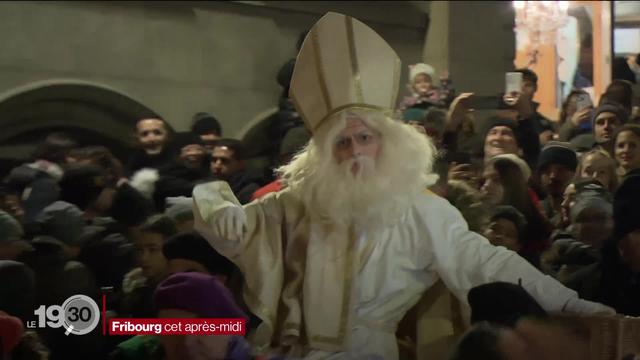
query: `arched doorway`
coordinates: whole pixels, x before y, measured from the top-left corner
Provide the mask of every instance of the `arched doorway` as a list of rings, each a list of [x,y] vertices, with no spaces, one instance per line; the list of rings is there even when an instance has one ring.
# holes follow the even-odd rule
[[[0,95],[0,175],[6,174],[11,167],[28,160],[35,147],[49,133],[56,131],[64,131],[76,139],[81,146],[92,145],[102,145],[108,147],[121,161],[126,161],[134,143],[132,133],[135,123],[139,118],[158,116],[154,111],[123,93],[102,85],[74,80],[53,80],[28,85]]]

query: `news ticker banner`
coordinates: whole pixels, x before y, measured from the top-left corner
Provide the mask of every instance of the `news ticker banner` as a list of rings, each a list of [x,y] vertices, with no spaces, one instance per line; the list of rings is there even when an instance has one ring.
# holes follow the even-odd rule
[[[161,318],[157,319],[127,318],[114,318],[108,320],[108,334],[111,335],[241,335],[245,335],[246,319],[222,318]]]
[[[102,321],[102,335],[245,335],[246,319],[220,318],[161,318],[157,319],[121,318],[115,318],[107,319],[106,312],[106,299],[104,295],[102,301],[102,312],[95,301],[90,297],[83,295],[73,295],[64,301],[62,305],[39,306],[34,312],[37,320],[27,321],[26,327],[34,329],[41,328],[61,328],[65,330],[65,335],[85,335],[91,333]]]

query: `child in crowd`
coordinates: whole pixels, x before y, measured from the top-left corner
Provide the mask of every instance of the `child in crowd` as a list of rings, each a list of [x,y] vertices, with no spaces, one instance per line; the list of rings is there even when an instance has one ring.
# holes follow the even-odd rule
[[[168,263],[162,251],[164,244],[168,238],[176,234],[176,228],[174,222],[165,215],[154,215],[149,218],[139,227],[133,231],[133,235],[139,267],[126,274],[123,281],[123,289],[125,296],[123,307],[125,312],[134,317],[154,317],[155,313],[152,301],[152,294],[158,284],[168,276]]]
[[[494,246],[503,246],[512,251],[519,252],[522,247],[522,239],[527,223],[525,217],[517,210],[513,206],[497,206],[490,219],[490,223],[488,227],[485,231],[484,235]]]
[[[453,92],[450,86],[450,82],[446,71],[440,79],[440,88],[436,87],[434,79],[435,71],[432,66],[422,63],[409,66],[409,83],[408,85],[411,95],[404,98],[399,110],[399,118],[404,119],[416,115],[410,115],[417,110],[426,112],[430,107],[447,108],[451,101]]]

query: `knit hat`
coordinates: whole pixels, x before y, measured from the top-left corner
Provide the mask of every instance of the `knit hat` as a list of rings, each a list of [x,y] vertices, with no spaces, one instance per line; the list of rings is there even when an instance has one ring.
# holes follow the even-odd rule
[[[233,297],[230,291],[225,287],[213,276],[200,273],[191,272],[187,273],[177,273],[170,276],[157,286],[155,291],[154,298],[156,306],[158,310],[167,309],[177,309],[187,311],[193,313],[202,318],[243,318],[248,319],[246,315],[234,301]]]
[[[640,175],[634,175],[625,178],[623,182],[616,192],[614,198],[613,206],[614,228],[614,235],[616,239],[620,239],[636,229],[640,229]]]
[[[208,113],[204,112],[199,112],[194,115],[191,129],[194,134],[201,135],[210,134],[212,133],[222,137],[222,129],[220,124],[218,120],[212,115]]]
[[[475,287],[470,290],[467,297],[471,310],[471,322],[474,323],[484,321],[505,326],[513,327],[521,317],[530,317],[547,318],[547,313],[528,292],[521,286],[515,284],[504,282],[494,282]]]
[[[621,124],[627,123],[628,116],[623,107],[615,103],[605,102],[599,106],[593,111],[591,121],[592,128],[595,128],[595,121],[599,114],[604,112],[608,112],[613,113],[617,117]]]
[[[522,213],[512,206],[506,205],[501,205],[503,206],[498,206],[493,209],[491,217],[491,221],[494,221],[498,219],[506,219],[514,224],[518,233],[518,236],[521,241],[524,239],[527,223],[526,219]]]
[[[38,233],[53,237],[59,240],[66,245],[80,245],[80,240],[86,223],[83,218],[83,212],[74,205],[63,201],[57,201],[46,207],[40,214],[36,220],[39,229]]]
[[[576,223],[578,218],[583,211],[589,209],[595,209],[599,210],[610,217],[613,215],[613,208],[611,196],[602,185],[596,182],[597,183],[592,183],[584,184],[579,187],[576,184],[576,191],[575,202],[570,211],[571,219],[572,223]]]
[[[496,116],[487,119],[486,126],[484,134],[483,139],[484,140],[492,128],[499,126],[502,126],[510,128],[514,134],[514,136],[519,143],[519,140],[516,135],[516,131],[517,125],[513,120]]]
[[[4,312],[0,311],[0,342],[2,355],[6,355],[10,353],[15,346],[19,344],[23,333],[24,328],[22,322],[22,320],[14,316],[12,316]]]
[[[0,310],[23,319],[25,319],[33,315],[34,306],[36,292],[35,285],[35,276],[32,270],[26,265],[20,262],[8,260],[0,260],[0,290]]]
[[[510,161],[516,164],[520,169],[526,181],[528,181],[531,176],[531,169],[523,159],[518,156],[514,154],[501,154],[493,157],[488,160],[488,163],[492,163],[496,161],[501,159],[505,159]]]
[[[59,183],[60,191],[60,199],[75,205],[82,210],[84,210],[97,199],[100,194],[107,185],[106,173],[103,168],[95,165],[77,164],[73,164],[65,168],[64,175]]]
[[[418,63],[413,65],[409,65],[409,83],[413,83],[416,77],[420,74],[425,74],[432,78],[432,80],[435,74],[435,71],[433,67],[427,64],[423,63]]]
[[[219,254],[204,238],[197,234],[193,233],[182,233],[173,236],[164,244],[163,249],[164,256],[169,260],[174,259],[182,259],[191,260],[201,264],[213,275],[219,274],[228,276],[232,273],[234,266],[227,258]]]
[[[559,164],[564,166],[571,171],[575,171],[578,163],[577,155],[575,151],[571,148],[569,143],[551,141],[543,148],[539,156],[538,165],[538,170],[543,170],[548,166],[554,164]]]
[[[178,152],[180,152],[182,148],[191,145],[203,145],[203,142],[199,135],[192,132],[181,132],[174,135],[173,140],[173,145]]]
[[[280,155],[294,154],[300,151],[309,142],[311,135],[307,129],[303,126],[300,126],[289,129],[281,142],[280,149]]]
[[[166,209],[164,213],[169,217],[176,222],[188,221],[194,219],[193,212],[193,199],[188,197],[181,196],[179,197],[167,197],[165,201],[166,201]]]

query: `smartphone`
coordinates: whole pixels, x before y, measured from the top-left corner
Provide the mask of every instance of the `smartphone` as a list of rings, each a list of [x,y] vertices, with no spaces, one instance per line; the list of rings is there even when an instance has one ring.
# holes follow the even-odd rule
[[[580,111],[586,108],[589,108],[594,107],[589,94],[578,94],[576,97],[576,107],[577,111]]]
[[[511,95],[515,96],[515,93],[521,93],[522,90],[523,74],[519,72],[507,72],[505,76],[505,93]]]

